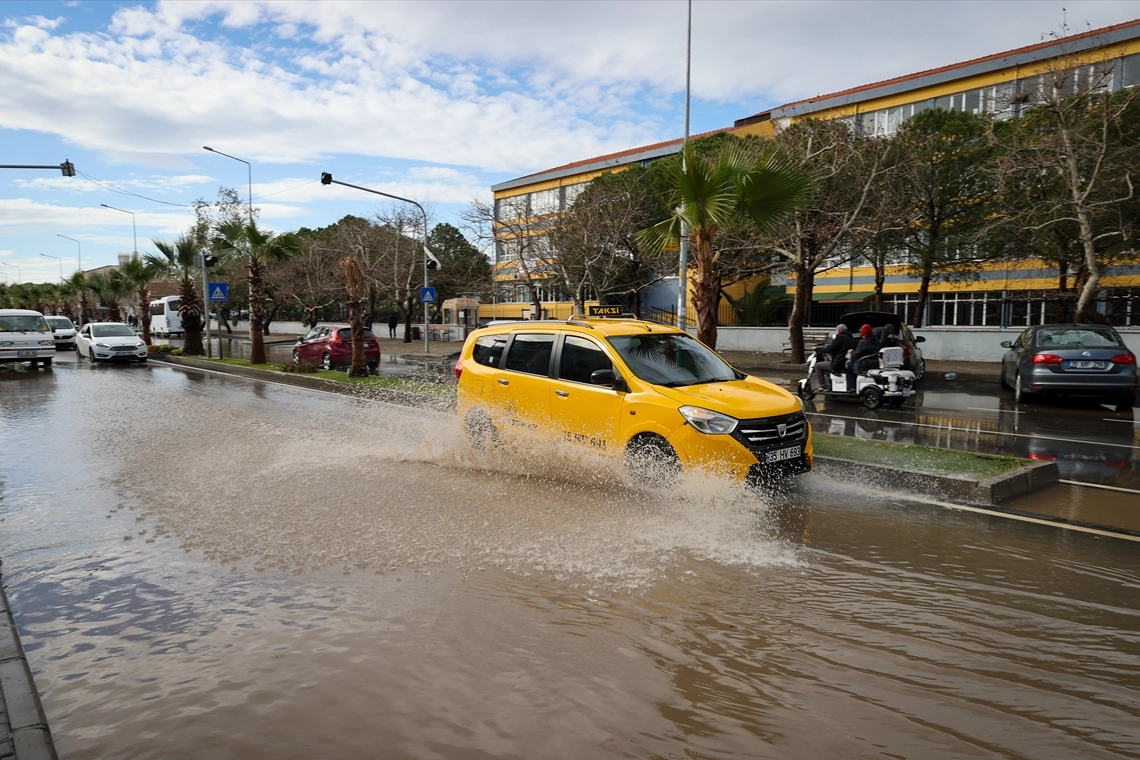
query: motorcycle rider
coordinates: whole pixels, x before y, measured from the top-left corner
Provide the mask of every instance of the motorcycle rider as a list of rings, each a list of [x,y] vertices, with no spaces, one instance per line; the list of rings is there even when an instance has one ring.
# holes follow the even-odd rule
[[[836,326],[834,334],[828,340],[819,350],[828,356],[828,360],[816,362],[811,381],[813,390],[822,390],[825,386],[824,378],[830,373],[842,371],[846,362],[847,353],[856,347],[857,341],[845,324],[840,323]]]

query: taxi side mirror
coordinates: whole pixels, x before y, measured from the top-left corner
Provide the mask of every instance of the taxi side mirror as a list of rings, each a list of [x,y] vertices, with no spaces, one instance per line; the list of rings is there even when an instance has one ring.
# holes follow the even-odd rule
[[[1012,348],[1012,342],[1010,341],[1002,341],[1000,345],[1001,347],[1006,348]]]
[[[915,336],[913,340],[914,340],[915,343],[921,343],[926,341],[924,340],[926,340],[924,336]]]
[[[607,385],[612,386],[617,382],[617,377],[612,369],[600,369],[592,372],[590,378],[591,384],[598,385]]]
[[[630,392],[629,387],[623,378],[611,369],[600,369],[592,372],[590,378],[591,384],[598,385],[609,386],[612,390],[620,392]]]

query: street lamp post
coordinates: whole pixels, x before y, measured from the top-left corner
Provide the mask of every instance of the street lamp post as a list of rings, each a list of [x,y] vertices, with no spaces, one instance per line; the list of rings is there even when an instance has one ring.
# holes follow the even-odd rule
[[[126,210],[110,206],[106,204],[99,204],[103,207],[132,215],[132,226],[134,245],[133,255],[136,259],[138,257],[137,244],[137,229],[135,221],[135,213],[131,211]]]
[[[689,245],[689,232],[687,222],[682,218],[680,231],[679,262],[678,327],[682,330],[687,330],[687,277]],[[682,167],[683,171],[687,170],[685,163],[687,159],[686,153],[689,140],[690,124],[691,45],[692,13],[692,0],[688,0],[685,107],[684,136],[682,146]]]
[[[439,263],[429,251],[427,243],[428,229],[428,222],[426,212],[420,203],[413,200],[376,190],[334,180],[330,173],[323,172],[321,176],[321,184],[336,184],[379,195],[415,205],[423,217],[423,233],[422,242],[424,250],[424,288],[428,287],[429,258]],[[424,331],[425,353],[430,353],[429,338],[429,304],[424,302]]]
[[[252,170],[250,162],[222,152],[207,146],[203,146],[203,149],[243,163],[247,165],[248,181],[248,193],[249,203],[248,208],[249,222],[252,226],[253,221],[252,212]]]
[[[63,274],[62,263],[62,259],[59,257],[53,256],[46,254],[40,253],[41,256],[55,259],[58,262],[60,270],[60,284],[62,285],[64,281]]]
[[[81,253],[81,244],[79,240],[57,233],[56,233],[59,237],[70,240],[77,244],[77,253],[78,271],[82,272]]]
[[[9,266],[17,269],[17,282],[18,284],[22,283],[22,276],[20,267],[16,265],[5,262],[0,262],[7,266]]]

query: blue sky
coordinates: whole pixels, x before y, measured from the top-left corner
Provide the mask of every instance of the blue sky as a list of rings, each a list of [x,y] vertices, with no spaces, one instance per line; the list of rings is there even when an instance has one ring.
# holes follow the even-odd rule
[[[84,269],[115,263],[117,254],[133,250],[131,214],[102,208],[102,203],[132,212],[140,251],[152,250],[151,238],[172,239],[189,227],[195,198],[213,200],[222,184],[247,194],[246,165],[203,151],[204,144],[252,162],[254,205],[260,208],[262,225],[279,231],[327,225],[348,213],[366,216],[377,209],[377,198],[317,182],[320,174],[422,201],[436,220],[457,223],[462,208],[497,182],[577,160],[681,136],[683,121],[686,4],[680,0],[537,2],[306,2],[202,2],[4,2],[0,8],[0,164],[57,164],[69,158],[81,174],[69,179],[54,171],[0,170],[0,281],[50,282],[75,270],[80,252]],[[694,0],[692,130],[697,133],[786,102],[1038,42],[1063,26],[1078,32],[1140,17],[1140,0],[1035,0],[915,2]]]

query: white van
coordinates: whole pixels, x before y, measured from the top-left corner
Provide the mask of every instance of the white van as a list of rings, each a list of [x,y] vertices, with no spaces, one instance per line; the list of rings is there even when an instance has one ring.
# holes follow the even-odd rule
[[[55,352],[55,343],[52,330],[41,312],[21,309],[0,309],[0,362],[29,362],[33,368],[39,365],[50,368]]]
[[[182,336],[184,333],[181,318],[179,312],[180,296],[166,296],[150,302],[151,326],[151,334],[166,337],[173,335]]]

